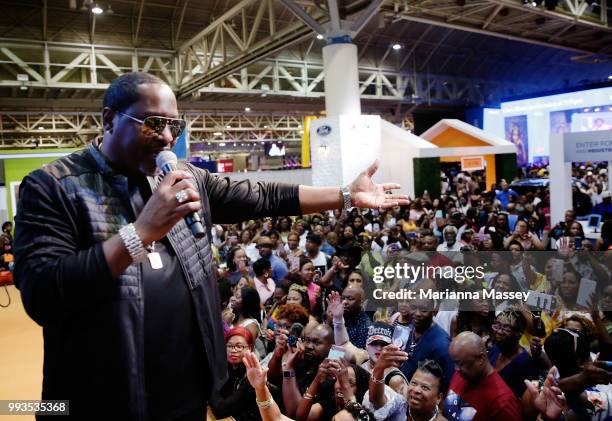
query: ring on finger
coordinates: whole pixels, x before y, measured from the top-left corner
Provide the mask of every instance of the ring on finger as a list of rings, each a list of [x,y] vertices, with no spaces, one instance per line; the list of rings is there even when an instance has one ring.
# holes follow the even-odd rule
[[[185,202],[187,200],[188,196],[187,192],[186,190],[182,190],[178,192],[177,192],[175,196],[176,200],[181,204]]]

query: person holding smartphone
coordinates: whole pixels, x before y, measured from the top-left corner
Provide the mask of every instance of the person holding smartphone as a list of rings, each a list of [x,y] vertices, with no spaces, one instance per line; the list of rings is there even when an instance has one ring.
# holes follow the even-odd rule
[[[300,401],[296,417],[296,421],[331,419],[339,412],[343,411],[348,403],[355,403],[360,404],[368,388],[369,373],[359,366],[347,362],[341,358],[327,358],[320,365],[315,378]],[[328,393],[330,384],[332,395]]]
[[[286,415],[292,418],[296,416],[298,405],[317,375],[320,366],[327,357],[334,342],[333,330],[328,326],[324,324],[319,324],[312,328],[307,328],[305,332],[303,341],[298,342],[296,349],[287,346],[285,352],[282,364],[282,388],[283,400],[286,411]],[[326,384],[327,392],[318,394],[320,396],[332,396],[332,382]]]

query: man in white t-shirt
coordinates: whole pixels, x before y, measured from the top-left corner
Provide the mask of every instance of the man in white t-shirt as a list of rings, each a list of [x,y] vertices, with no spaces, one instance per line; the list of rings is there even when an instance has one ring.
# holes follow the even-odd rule
[[[315,267],[315,270],[319,269],[323,275],[327,270],[329,266],[329,257],[324,253],[319,250],[322,244],[322,238],[319,234],[311,233],[307,236],[305,247],[306,252],[305,256],[310,259]]]

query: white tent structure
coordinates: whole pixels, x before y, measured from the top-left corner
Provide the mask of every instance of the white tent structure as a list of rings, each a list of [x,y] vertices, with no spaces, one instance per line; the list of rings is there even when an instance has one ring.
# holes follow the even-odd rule
[[[377,158],[381,160],[381,167],[375,177],[375,181],[396,182],[402,185],[401,192],[413,197],[420,195],[426,190],[435,196],[440,194],[440,162],[457,162],[466,157],[481,157],[486,163],[488,185],[504,177],[511,179],[516,172],[516,147],[510,142],[492,135],[459,120],[442,120],[419,137],[375,116],[341,116],[335,119],[321,119],[313,121],[310,130],[312,142],[313,185],[347,184]]]

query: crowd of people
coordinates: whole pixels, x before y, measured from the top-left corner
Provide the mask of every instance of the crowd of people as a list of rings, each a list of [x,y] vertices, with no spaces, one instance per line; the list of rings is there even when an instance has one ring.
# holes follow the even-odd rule
[[[246,221],[239,225],[214,225],[212,232],[222,306],[229,375],[227,383],[210,401],[209,417],[219,419],[230,416],[237,420],[480,420],[612,420],[612,290],[612,221],[607,213],[612,195],[606,190],[607,174],[594,166],[576,167],[574,196],[590,192],[590,211],[602,214],[601,238],[593,242],[585,237],[578,210],[567,210],[564,221],[550,227],[549,192],[545,188],[519,195],[504,181],[487,189],[479,175],[443,173],[441,197],[431,198],[427,193],[411,200],[410,205],[384,210],[355,208],[350,211]],[[402,289],[472,291],[486,288],[501,291],[532,291],[552,300],[532,306],[518,299],[438,300],[424,298],[379,302],[372,295],[374,275],[398,264],[444,267],[483,264],[488,268],[484,279],[469,279],[460,283],[432,277],[409,282],[391,276],[376,286],[388,292]],[[579,296],[585,283],[595,284],[586,302]],[[527,174],[543,176],[540,169]]]

